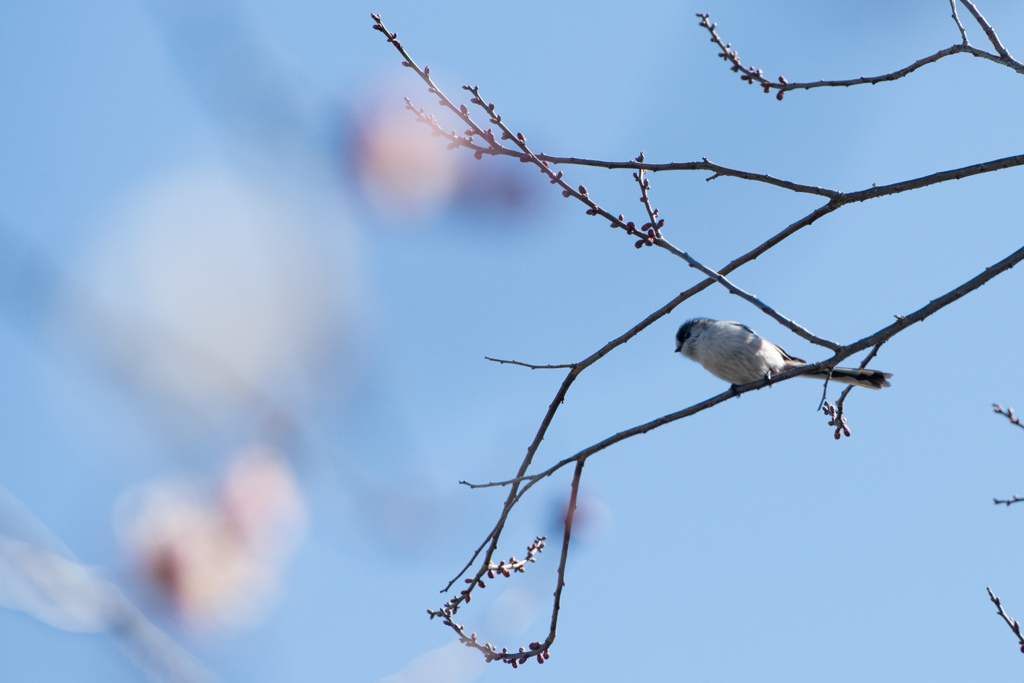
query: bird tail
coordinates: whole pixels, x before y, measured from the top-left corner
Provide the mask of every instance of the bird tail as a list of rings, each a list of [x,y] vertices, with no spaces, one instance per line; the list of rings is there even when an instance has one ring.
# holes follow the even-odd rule
[[[837,367],[832,370],[830,377],[831,381],[877,390],[892,385],[887,381],[893,374],[867,369],[856,369]],[[821,379],[829,377],[829,373],[825,370],[806,374],[806,376]]]

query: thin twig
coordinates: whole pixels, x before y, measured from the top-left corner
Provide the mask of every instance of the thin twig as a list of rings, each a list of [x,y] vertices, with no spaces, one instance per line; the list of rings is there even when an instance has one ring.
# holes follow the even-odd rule
[[[1010,423],[1022,428],[1024,428],[1024,424],[1015,413],[1013,407],[1010,407],[1005,409],[999,404],[993,404],[994,412],[995,412],[1004,416],[1008,419]]]
[[[552,644],[556,635],[558,617],[560,610],[560,599],[565,583],[565,573],[572,528],[576,510],[581,477],[585,461],[579,461],[576,466],[573,477],[569,504],[564,525],[564,533],[559,566],[557,572],[557,581],[553,604],[549,633],[543,644],[537,649],[546,650]]]
[[[710,181],[718,177],[731,177],[763,183],[800,193],[812,194],[831,198],[842,193],[835,190],[779,179],[767,174],[756,173],[727,167],[711,162],[705,157],[701,161],[683,162],[652,163],[644,161],[614,161],[558,156],[547,154],[537,154],[538,158],[553,164],[587,166],[611,169],[622,169],[643,170],[651,172],[686,171],[707,171],[713,173],[706,180]]]
[[[835,405],[826,400],[828,381],[826,380],[821,401],[818,408],[824,412],[829,418],[828,426],[835,428],[834,437],[838,441],[842,436],[851,437],[851,430],[844,415],[844,403],[855,385],[849,385],[842,391]],[[877,354],[881,346],[880,342],[873,347],[859,365],[860,369],[864,369],[867,365]]]
[[[969,40],[967,36],[966,31],[958,16],[956,5],[957,0],[949,0],[952,12],[952,16],[958,28],[961,35],[963,45],[969,45]]]
[[[682,259],[689,265],[723,286],[731,293],[747,301],[775,320],[806,340],[834,351],[840,349],[841,345],[813,334],[805,328],[779,313],[755,296],[744,291],[731,282],[721,274],[714,271],[695,260],[687,253],[680,250],[666,240],[660,239],[655,243]]]
[[[847,397],[853,388],[853,385],[848,385],[841,393],[840,397],[837,401],[837,407],[838,417],[842,418],[844,404]],[[860,363],[859,368],[861,369],[865,369],[868,363],[875,358],[878,353],[883,342],[882,343],[876,344]]]
[[[990,587],[986,587],[991,601],[996,605],[998,613],[1014,633],[1016,635],[1021,646],[1021,651],[1024,652],[1024,635],[1022,635],[1019,623],[1016,619],[1012,619],[1006,612],[1003,607],[1000,599],[995,595]]]
[[[646,173],[645,169],[640,169],[633,174],[634,179],[639,185],[641,192],[640,200],[644,206],[649,218],[649,222],[642,226],[640,232],[648,232],[648,236],[654,238],[658,239],[662,238],[661,229],[665,225],[665,220],[660,218],[658,209],[653,208],[650,199],[650,181],[645,177]],[[645,153],[641,152],[637,159],[639,161],[643,161]]]
[[[493,358],[485,355],[486,360],[502,364],[510,364],[525,367],[531,369],[566,369],[573,368],[575,364],[558,364],[536,365],[514,360],[508,360]]]

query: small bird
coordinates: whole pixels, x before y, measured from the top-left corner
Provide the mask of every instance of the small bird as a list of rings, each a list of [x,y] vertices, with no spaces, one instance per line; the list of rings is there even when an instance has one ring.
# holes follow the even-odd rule
[[[712,374],[734,386],[772,377],[783,372],[806,365],[805,361],[790,355],[780,347],[762,338],[747,326],[731,321],[717,321],[705,318],[695,318],[685,322],[676,333],[676,351],[699,363]],[[887,380],[893,375],[874,370],[836,367],[832,369],[830,380],[876,390],[891,386]],[[829,377],[828,370],[819,370],[803,376],[821,379]]]

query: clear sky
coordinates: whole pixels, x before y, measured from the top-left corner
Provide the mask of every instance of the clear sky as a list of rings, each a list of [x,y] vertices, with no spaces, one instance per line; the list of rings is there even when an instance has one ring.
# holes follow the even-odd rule
[[[960,40],[946,2],[818,2],[482,3],[115,0],[107,3],[5,3],[0,9],[0,563],[0,680],[128,682],[141,679],[137,646],[102,632],[103,616],[71,579],[116,589],[218,681],[757,680],[761,681],[968,680],[1013,676],[1024,659],[984,591],[991,585],[1014,617],[1024,615],[1019,536],[1024,506],[996,507],[991,500],[1024,493],[1024,433],[991,411],[993,402],[1024,407],[1022,268],[1012,270],[886,344],[871,366],[894,374],[891,390],[853,392],[846,405],[853,436],[836,442],[817,407],[822,388],[804,378],[759,391],[611,448],[588,461],[581,492],[584,513],[569,563],[558,637],[548,662],[519,670],[483,662],[425,614],[497,519],[503,494],[457,485],[512,477],[563,374],[492,364],[484,355],[541,364],[580,361],[702,278],[664,250],[640,249],[518,162],[448,151],[404,110],[403,96],[431,110],[435,100],[370,24],[375,11],[453,100],[475,84],[537,152],[613,160],[710,161],[847,192],[1021,153],[1022,76],[988,61],[955,55],[893,84],[789,93],[781,103],[732,74],[693,15],[708,11],[745,62],[792,81],[861,77],[895,70]],[[850,343],[945,293],[1021,246],[1022,170],[1014,168],[840,209],[735,273],[732,280],[820,336]],[[738,320],[808,361],[827,356],[736,297],[712,287],[606,358],[577,380],[536,458],[544,467],[614,433],[720,393],[723,383],[673,352],[675,328],[691,316]],[[665,237],[710,267],[720,267],[822,204],[821,199],[739,180],[682,172],[651,175],[653,202],[666,220]],[[483,639],[515,648],[545,636],[558,553],[553,542],[526,575],[492,582],[459,617]],[[536,534],[558,534],[569,483],[566,472],[534,488],[505,528],[500,556],[521,556]],[[566,167],[567,176],[613,213],[638,219],[644,211],[630,173]],[[1012,54],[1024,56],[1024,6],[1010,0],[981,0],[979,6]],[[960,10],[972,44],[988,47],[983,32]]]

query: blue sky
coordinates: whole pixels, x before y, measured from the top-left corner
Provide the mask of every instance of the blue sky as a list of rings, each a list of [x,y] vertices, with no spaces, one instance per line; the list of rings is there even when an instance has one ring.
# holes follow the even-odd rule
[[[639,249],[517,162],[449,152],[403,111],[403,95],[430,109],[434,100],[370,24],[375,11],[453,99],[474,83],[536,151],[611,160],[688,161],[700,159],[847,192],[1020,153],[1021,76],[988,61],[956,55],[891,84],[788,93],[783,103],[742,82],[719,59],[693,14],[708,11],[745,62],[797,82],[891,72],[960,39],[945,3],[792,3],[767,11],[756,2],[526,3],[198,2],[151,0],[90,6],[9,4],[0,10],[0,373],[0,483],[5,491],[0,533],[92,566],[218,679],[400,681],[693,679],[789,681],[960,680],[1009,675],[1021,665],[1018,648],[984,592],[991,585],[1014,617],[1024,614],[1017,534],[1024,508],[995,507],[991,498],[1024,494],[1021,432],[991,411],[992,402],[1024,407],[1020,302],[1024,271],[1012,270],[886,344],[872,366],[894,374],[891,390],[853,392],[846,406],[854,437],[836,442],[819,412],[820,386],[801,379],[756,392],[602,452],[587,464],[581,495],[590,514],[570,557],[559,635],[548,663],[519,671],[479,661],[425,614],[497,518],[503,495],[457,484],[511,477],[563,375],[488,363],[484,355],[547,364],[583,359],[701,278],[661,249]],[[822,337],[853,342],[945,293],[1020,247],[1019,168],[844,207],[736,272],[732,280]],[[239,623],[191,624],[148,584],[130,540],[145,493],[160,485],[213,495],[237,455],[256,445],[281,454],[303,500],[268,591],[251,599],[258,614]],[[696,315],[743,321],[797,356],[818,361],[824,354],[723,289],[710,288],[587,371],[574,385],[537,457],[547,465],[614,433],[723,391],[722,382],[672,353],[677,325]],[[698,172],[650,176],[668,239],[710,267],[719,267],[819,206],[818,198]],[[141,671],[110,635],[70,631],[40,620],[37,602],[0,611],[1,679],[139,681]],[[527,575],[489,585],[462,618],[482,639],[517,647],[544,636],[557,556],[553,543]],[[535,535],[553,533],[570,484],[566,473],[534,488],[504,532],[500,554],[521,556]],[[614,213],[643,214],[631,173],[569,167],[565,173]],[[979,5],[1012,54],[1024,54],[1024,8],[1005,0]],[[984,34],[960,11],[973,44],[985,48]]]

